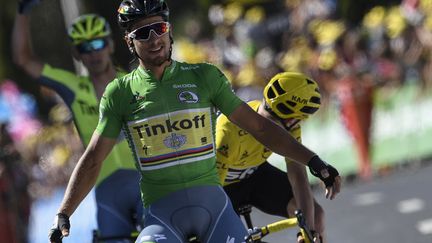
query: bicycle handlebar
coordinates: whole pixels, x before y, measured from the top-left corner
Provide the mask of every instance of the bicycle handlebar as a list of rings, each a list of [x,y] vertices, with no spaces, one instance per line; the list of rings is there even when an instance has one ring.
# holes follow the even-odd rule
[[[245,238],[246,242],[253,242],[257,241],[261,239],[268,234],[271,233],[277,232],[285,229],[291,227],[297,226],[297,218],[289,218],[273,223],[272,223],[260,228],[256,227],[253,228],[248,230],[248,236]]]
[[[295,218],[290,218],[282,220],[272,223],[260,228],[256,227],[248,230],[248,236],[245,238],[246,242],[254,242],[258,241],[268,234],[276,232],[292,227],[298,226],[302,234],[305,238],[305,243],[309,243],[313,242],[313,235],[308,227],[307,228],[305,217],[304,219],[303,213],[299,210],[295,210]]]
[[[280,231],[293,226],[296,226],[298,220],[295,218],[288,218],[274,223],[268,224],[268,225],[261,228],[263,235],[267,235],[268,233],[272,233]]]

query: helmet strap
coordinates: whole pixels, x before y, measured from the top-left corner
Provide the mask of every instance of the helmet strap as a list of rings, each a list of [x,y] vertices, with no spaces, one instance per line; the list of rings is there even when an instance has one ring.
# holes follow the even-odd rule
[[[169,54],[167,60],[170,61],[171,61],[172,51],[172,49],[174,42],[171,32],[169,33],[170,43]]]
[[[284,119],[279,117],[270,107],[266,101],[264,99],[264,108],[268,113],[269,111],[270,115],[279,121],[287,131],[289,131],[299,122],[296,122],[288,126],[287,125]]]
[[[129,45],[129,47],[128,47],[130,52],[131,52],[132,55],[133,53],[134,58],[132,59],[130,63],[134,63],[137,59],[141,60],[141,59],[137,52],[133,43],[132,41]]]
[[[279,116],[278,117],[276,113],[274,113],[266,101],[264,99],[264,109],[272,115],[273,117],[278,119],[281,120],[281,118]]]

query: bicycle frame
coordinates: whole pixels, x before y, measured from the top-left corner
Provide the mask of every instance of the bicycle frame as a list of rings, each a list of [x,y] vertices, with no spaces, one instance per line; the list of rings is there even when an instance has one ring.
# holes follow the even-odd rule
[[[306,223],[305,219],[301,210],[295,210],[295,217],[281,220],[275,222],[261,227],[254,227],[252,221],[250,214],[252,212],[252,208],[250,205],[246,205],[240,208],[239,207],[239,212],[244,218],[248,228],[248,236],[245,237],[245,241],[248,243],[264,243],[260,240],[268,235],[272,233],[278,232],[290,228],[299,227],[305,243],[312,243],[313,236]],[[93,243],[96,243],[108,240],[122,239],[125,240],[135,240],[140,232],[132,232],[131,235],[119,236],[103,237],[99,236],[97,230],[93,230]],[[196,237],[192,236],[188,238],[190,243],[199,243]]]

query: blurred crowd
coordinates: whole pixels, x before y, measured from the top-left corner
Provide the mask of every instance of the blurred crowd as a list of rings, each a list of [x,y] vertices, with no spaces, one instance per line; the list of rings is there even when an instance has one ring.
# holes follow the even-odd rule
[[[335,17],[335,1],[311,0],[287,0],[283,6],[272,6],[266,9],[265,5],[247,4],[251,1],[233,1],[226,5],[212,5],[208,12],[208,17],[214,28],[213,38],[202,38],[202,25],[194,18],[184,25],[186,34],[181,38],[176,38],[177,52],[175,53],[179,59],[191,62],[208,61],[223,67],[237,91],[252,86],[258,86],[258,89],[251,89],[251,92],[259,91],[274,74],[281,71],[296,71],[306,73],[320,83],[322,93],[329,98],[337,94],[340,81],[347,77],[357,79],[361,85],[396,87],[409,82],[417,82],[421,90],[426,90],[432,86],[431,52],[432,48],[432,0],[409,0],[393,6],[375,6],[366,13],[360,24],[354,25]]]
[[[79,155],[82,151],[82,145],[78,138],[68,110],[64,105],[60,103],[52,108],[48,119],[39,119],[36,103],[32,96],[23,92],[10,80],[4,80],[0,86],[0,210],[0,242],[28,242],[26,234],[30,216],[31,203],[38,198],[49,197],[56,188],[66,184]]]
[[[318,82],[323,96],[323,109],[320,113],[325,115],[326,105],[334,101],[338,104],[347,129],[355,140],[359,152],[360,172],[366,179],[370,174],[369,134],[373,107],[373,91],[377,88],[392,89],[411,84],[418,86],[420,92],[426,93],[432,89],[432,0],[409,0],[393,6],[376,6],[369,10],[359,25],[353,25],[335,17],[336,0],[287,0],[277,6],[250,3],[251,1],[232,1],[227,5],[212,5],[208,11],[208,19],[213,26],[212,36],[206,35],[201,22],[190,17],[184,25],[184,36],[176,36],[174,58],[192,63],[206,61],[217,64],[232,82],[233,88],[243,100],[262,99],[262,88],[272,76],[281,71],[294,71],[303,72]],[[60,100],[55,98],[48,118],[40,119],[37,115],[37,106],[30,96],[20,92],[13,82],[3,81],[0,92],[0,123],[1,127],[0,180],[0,227],[0,235],[16,232],[16,225],[26,227],[32,200],[50,195],[54,188],[65,185],[73,168],[83,149],[75,130],[71,116],[67,108]],[[46,91],[52,97],[56,96]]]
[[[432,87],[432,0],[405,0],[398,4],[387,6],[374,6],[366,12],[359,23],[348,22],[336,17],[336,0],[287,0],[258,5],[245,1],[233,1],[225,5],[214,5],[209,8],[208,17],[214,28],[213,38],[200,38],[201,24],[192,18],[186,25],[184,38],[175,41],[178,46],[176,54],[178,58],[191,62],[209,61],[223,68],[238,95],[245,100],[262,99],[262,88],[272,76],[281,71],[294,71],[304,73],[318,82],[323,98],[319,116],[325,119],[330,102],[338,107],[342,122],[347,132],[352,138],[358,154],[358,175],[365,180],[372,176],[371,161],[371,126],[373,117],[374,95],[377,89],[387,91],[379,94],[390,95],[404,85],[414,84],[418,89],[419,95],[428,93]]]

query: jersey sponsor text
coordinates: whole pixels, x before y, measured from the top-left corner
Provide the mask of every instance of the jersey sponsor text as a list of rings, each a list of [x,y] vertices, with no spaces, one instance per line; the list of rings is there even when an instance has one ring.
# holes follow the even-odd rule
[[[211,122],[211,115],[210,108],[199,108],[195,109],[182,110],[146,118],[141,120],[129,122],[128,126],[138,159],[142,170],[151,170],[163,168],[180,164],[193,162],[212,157],[215,153],[214,151],[213,136]]]
[[[84,114],[91,115],[98,115],[98,107],[93,105],[90,105],[86,102],[81,100],[77,100],[77,104],[78,103],[82,113]]]
[[[244,179],[248,177],[254,173],[258,168],[258,166],[254,167],[252,167],[244,169],[239,170],[237,169],[229,168],[225,181],[230,183],[235,181]]]
[[[174,131],[178,131],[188,129],[196,129],[205,127],[205,123],[206,115],[204,114],[200,116],[197,115],[191,119],[186,118],[181,120],[172,120],[168,119],[161,123],[150,125],[149,123],[145,123],[145,124],[132,127],[138,134],[140,138],[144,138],[144,136],[150,137],[152,136],[156,136],[160,134],[164,134],[168,132],[170,133]]]

